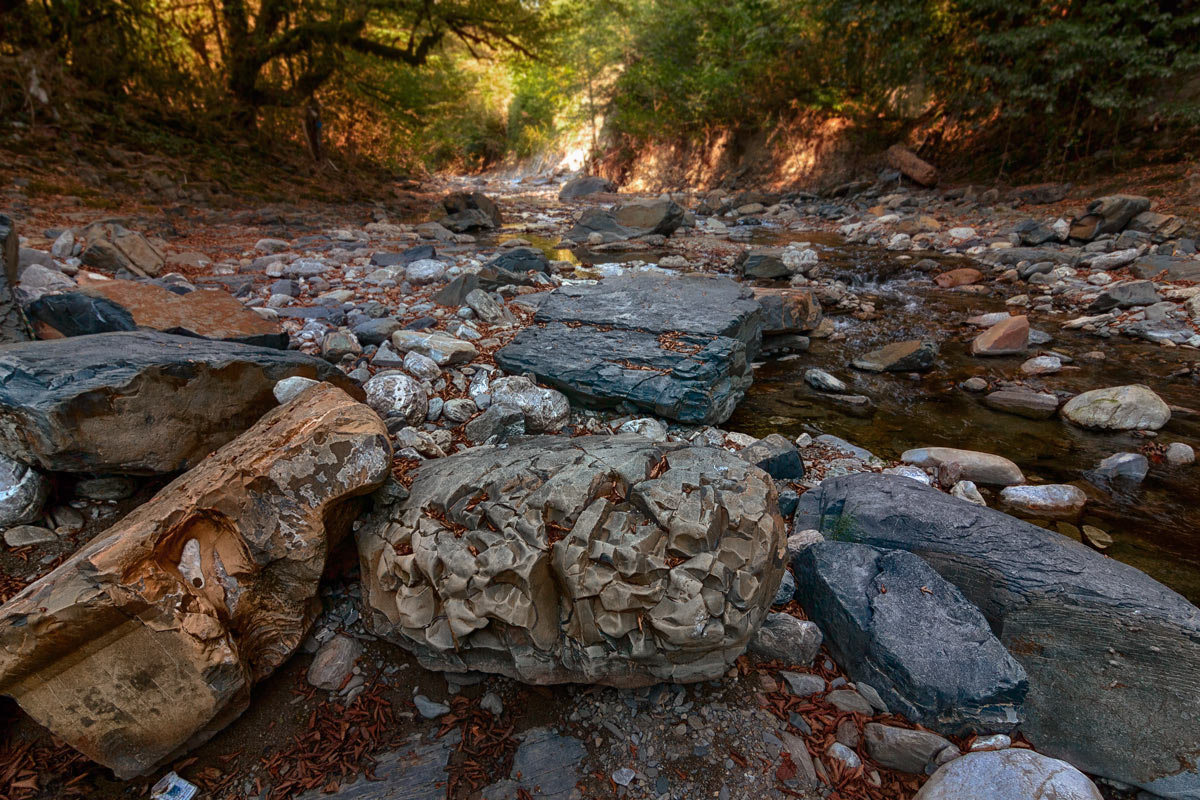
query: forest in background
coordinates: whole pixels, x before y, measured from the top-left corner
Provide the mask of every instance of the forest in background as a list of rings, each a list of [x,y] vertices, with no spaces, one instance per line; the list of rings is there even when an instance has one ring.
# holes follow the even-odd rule
[[[1058,167],[1095,153],[1185,147],[1200,122],[1200,3],[1193,0],[667,0],[0,0],[0,121],[11,138],[39,125],[130,138],[147,147],[187,152],[207,144],[219,151],[233,138],[266,149],[314,150],[314,121],[320,120],[319,160],[369,164],[409,173],[441,170],[471,172],[573,148],[578,164],[637,150],[651,142],[700,140],[716,131],[748,132],[768,129],[800,114],[837,116],[881,143],[917,132],[923,153],[987,152],[993,163]]]

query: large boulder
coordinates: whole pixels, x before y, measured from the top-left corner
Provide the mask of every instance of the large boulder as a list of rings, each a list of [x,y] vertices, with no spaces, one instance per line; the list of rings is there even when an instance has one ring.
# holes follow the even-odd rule
[[[434,208],[433,219],[449,230],[458,233],[499,228],[502,224],[502,216],[498,207],[493,200],[481,192],[457,192],[446,195]]]
[[[27,312],[40,338],[56,338],[141,328],[176,334],[283,349],[288,346],[288,336],[279,325],[250,310],[228,293],[218,289],[198,290],[181,295],[154,284],[120,280],[96,280],[81,277],[79,292],[44,296],[32,304]]]
[[[782,575],[786,539],[773,483],[765,473],[722,450],[653,442],[637,434],[587,437],[537,437],[473,449],[421,465],[405,499],[383,508],[358,530],[365,602],[373,631],[413,652],[426,668],[457,672],[476,670],[498,673],[531,683],[581,682],[625,686],[718,679],[744,650],[768,609]]]
[[[1147,197],[1129,195],[1112,195],[1099,198],[1090,203],[1084,215],[1073,220],[1070,227],[1070,238],[1089,241],[1102,234],[1121,232],[1133,218],[1149,209],[1150,201]]]
[[[823,318],[821,306],[810,289],[754,288],[753,293],[754,299],[758,301],[762,309],[764,335],[778,335],[808,332],[818,328]]]
[[[6,528],[17,525],[34,522],[40,518],[44,504],[49,494],[50,485],[46,478],[31,467],[0,454],[0,528]]]
[[[923,186],[932,187],[937,184],[939,176],[936,168],[902,145],[896,144],[888,148],[885,154],[886,161],[890,167],[899,171],[916,183]]]
[[[24,341],[28,339],[26,327],[22,317],[20,308],[13,295],[13,290],[18,286],[19,246],[19,238],[14,223],[8,216],[0,214],[0,344]]]
[[[876,689],[891,711],[939,732],[956,735],[974,732],[1009,732],[1021,722],[1021,705],[1027,689],[1025,673],[992,633],[983,615],[954,587],[917,556],[903,551],[886,551],[864,545],[829,540],[804,548],[791,563],[797,584],[797,599],[822,630],[832,653],[856,681],[862,681]]]
[[[933,775],[915,796],[913,800],[1102,800],[1102,796],[1094,784],[1082,773],[1069,764],[1023,748],[969,753],[946,764]]]
[[[617,191],[616,185],[610,180],[597,176],[579,176],[564,183],[557,198],[561,201],[571,200],[597,193],[612,193]]]
[[[619,242],[651,235],[670,235],[683,223],[684,210],[668,197],[659,199],[639,201],[618,206],[612,209],[591,208],[583,212],[578,221],[564,236],[569,241],[584,243],[592,241],[597,236],[601,243]]]
[[[1061,410],[1062,415],[1075,424],[1085,428],[1117,431],[1134,430],[1159,430],[1170,420],[1171,412],[1167,404],[1147,386],[1134,384],[1125,386],[1097,389],[1082,393],[1068,400]]]
[[[371,410],[325,383],[280,407],[88,544],[66,562],[0,607],[0,693],[12,695],[29,715],[72,746],[127,780],[211,737],[247,708],[251,688],[287,659],[300,645],[320,605],[314,602],[328,551],[347,530],[353,515],[346,501],[383,483],[392,463],[386,428]]]
[[[532,325],[521,331],[507,346],[495,354],[496,363],[509,373],[532,373],[541,382],[559,389],[575,402],[593,407],[610,407],[625,403],[683,422],[716,424],[728,419],[753,379],[750,363],[758,351],[761,337],[761,312],[749,289],[724,278],[695,275],[659,275],[646,273],[609,278],[596,285],[565,286],[551,293],[539,308]]]
[[[940,468],[951,465],[959,473],[956,478],[989,485],[1009,486],[1024,483],[1025,479],[1019,467],[1008,458],[992,454],[955,448],[939,447],[925,447],[906,451],[900,456],[903,462],[914,466]]]
[[[297,376],[330,381],[361,397],[354,383],[332,365],[297,352],[148,332],[109,333],[0,347],[0,452],[19,461],[51,471],[150,474],[170,473],[187,469],[252,425],[276,404],[271,389],[281,379]]]
[[[165,257],[140,233],[125,228],[117,222],[98,222],[87,227],[83,232],[88,244],[81,254],[81,261],[87,266],[113,273],[125,271],[144,277],[156,277],[166,265]]]
[[[1039,750],[1089,772],[1143,787],[1154,794],[1172,798],[1200,799],[1200,708],[1195,701],[1195,676],[1200,668],[1200,609],[1137,569],[1104,556],[1086,546],[1000,512],[968,503],[907,479],[888,475],[861,474],[826,480],[819,488],[802,496],[796,525],[817,528],[846,540],[916,552],[982,610],[998,638],[1027,671],[1029,686],[1022,730]]]

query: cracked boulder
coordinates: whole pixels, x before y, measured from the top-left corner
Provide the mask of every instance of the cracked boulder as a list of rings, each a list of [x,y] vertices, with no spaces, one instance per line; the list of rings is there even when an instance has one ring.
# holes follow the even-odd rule
[[[1022,732],[1041,753],[1066,760],[1085,771],[1141,787],[1164,798],[1200,799],[1200,708],[1196,703],[1196,675],[1200,668],[1200,609],[1144,573],[1081,544],[995,510],[977,506],[900,476],[863,474],[830,479],[801,497],[796,526],[816,529],[844,540],[916,552],[983,612],[996,636],[1026,670],[1029,684]]]
[[[761,347],[761,311],[749,289],[722,277],[640,274],[605,279],[599,284],[562,287],[552,292],[540,306],[533,322],[495,355],[496,363],[508,373],[532,373],[538,380],[563,392],[574,402],[589,407],[630,406],[683,422],[718,424],[728,419],[753,380],[751,362]]]
[[[917,556],[903,551],[887,551],[864,545],[833,541],[814,544],[798,553],[792,565],[797,582],[797,598],[812,620],[820,626],[836,659],[847,668],[854,679],[875,687],[890,710],[941,733],[953,735],[986,732],[1010,732],[1021,721],[1020,708],[1027,689],[1025,672],[990,631],[986,619],[960,592]]]
[[[132,474],[161,474],[186,470],[251,426],[276,404],[272,387],[282,379],[296,376],[329,381],[361,397],[361,390],[332,364],[295,352],[150,332],[135,331],[108,333],[0,347],[0,452],[24,463],[51,471]]]
[[[294,653],[319,609],[316,593],[329,549],[346,533],[358,505],[350,500],[381,485],[389,473],[391,457],[386,428],[373,411],[332,386],[321,383],[276,410],[95,539],[55,570],[0,607],[0,693],[12,696],[30,716],[85,755],[113,770],[120,779],[132,778],[208,739],[246,709],[252,688]]]
[[[778,514],[775,489],[768,475],[725,451],[652,441],[633,435],[529,438],[500,447],[484,446],[421,465],[406,499],[378,510],[357,533],[368,618],[374,632],[412,651],[424,667],[451,672],[485,671],[536,684],[578,682],[630,687],[661,682],[693,682],[719,678],[745,649],[768,610],[783,572],[785,526]]]

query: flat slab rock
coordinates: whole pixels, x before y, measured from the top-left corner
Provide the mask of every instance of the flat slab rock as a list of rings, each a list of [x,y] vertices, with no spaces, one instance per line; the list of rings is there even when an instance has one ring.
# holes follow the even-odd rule
[[[1068,761],[1084,771],[1135,785],[1163,797],[1200,799],[1200,707],[1196,703],[1195,675],[1200,671],[1200,609],[1140,571],[1071,540],[992,509],[979,507],[898,476],[861,474],[828,480],[801,498],[796,524],[838,534],[842,539],[918,553],[983,612],[999,639],[1026,670],[1029,682],[1023,732],[1040,752]]]
[[[993,635],[983,615],[918,556],[902,551],[886,551],[866,545],[831,541],[810,545],[796,556],[792,565],[797,581],[797,599],[823,632],[836,660],[847,668],[854,680],[867,683],[876,689],[891,711],[949,736],[983,732],[1009,732],[1021,722],[1020,707],[1027,689],[1025,672]]]
[[[78,750],[126,779],[143,774],[168,758],[208,739],[247,708],[251,688],[295,652],[307,633],[327,553],[347,531],[353,515],[346,513],[346,500],[377,488],[390,473],[391,453],[386,427],[374,412],[328,384],[319,384],[276,410],[89,543],[59,567],[0,606],[0,693],[14,697],[27,714]]]
[[[154,284],[120,280],[89,280],[85,276],[80,278],[80,291],[68,294],[79,296],[77,302],[102,298],[126,310],[136,327],[170,333],[283,349],[287,347],[288,337],[276,322],[270,321],[249,309],[227,292],[217,289],[198,290],[180,295]],[[74,321],[66,311],[55,313],[56,309],[64,306],[63,296],[47,296],[38,301],[30,311],[41,339],[76,335]],[[84,333],[97,333],[128,329],[121,327],[98,328],[94,325]]]
[[[496,363],[510,373],[530,372],[584,406],[611,407],[625,402],[665,417],[691,423],[720,423],[729,418],[754,378],[749,364],[757,354],[761,337],[761,311],[749,289],[727,279],[702,276],[642,275],[612,277],[592,286],[566,286],[551,293],[540,306],[532,325],[519,333],[509,345],[496,353]]]
[[[532,437],[502,446],[479,447],[421,465],[405,500],[381,507],[357,532],[368,621],[374,632],[412,651],[426,668],[455,672],[482,670],[537,684],[576,682],[631,686],[716,679],[742,654],[767,611],[782,576],[786,529],[778,513],[774,484],[763,471],[722,450],[655,442],[631,433],[622,436]]]
[[[16,460],[52,471],[143,474],[160,474],[186,470],[246,429],[277,404],[272,392],[275,382],[294,375],[331,382],[359,397],[362,391],[331,364],[297,352],[148,332],[107,333],[0,347],[0,451]]]

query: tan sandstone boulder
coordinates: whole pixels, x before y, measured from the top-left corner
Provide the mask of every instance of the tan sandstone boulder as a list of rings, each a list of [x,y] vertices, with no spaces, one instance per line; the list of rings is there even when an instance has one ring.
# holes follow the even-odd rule
[[[663,681],[688,682],[719,678],[743,651],[768,610],[782,575],[786,536],[772,480],[765,472],[722,450],[651,441],[638,435],[577,437],[533,437],[505,447],[480,447],[421,465],[407,497],[381,510],[357,532],[369,625],[378,633],[413,652],[426,668],[457,672],[481,669],[537,684],[582,682],[635,687]]]
[[[329,549],[345,532],[356,504],[343,502],[378,487],[388,475],[391,455],[386,429],[376,414],[331,385],[319,384],[263,417],[257,424],[175,481],[49,574],[0,607],[0,692],[14,697],[31,717],[121,778],[131,778],[211,737],[248,707],[250,688],[295,652],[315,615],[317,586]]]

